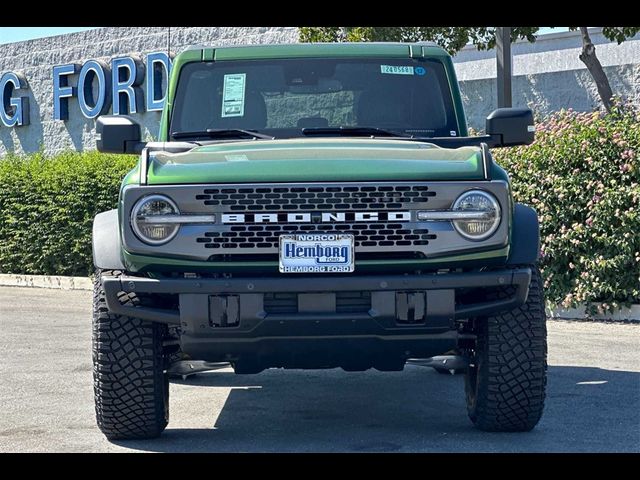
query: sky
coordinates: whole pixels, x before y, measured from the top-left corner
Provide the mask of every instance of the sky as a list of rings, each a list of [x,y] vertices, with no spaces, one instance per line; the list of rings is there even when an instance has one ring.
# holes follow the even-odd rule
[[[15,42],[64,34],[92,29],[98,27],[0,27],[0,44]],[[552,33],[566,31],[568,27],[542,27],[540,34]]]

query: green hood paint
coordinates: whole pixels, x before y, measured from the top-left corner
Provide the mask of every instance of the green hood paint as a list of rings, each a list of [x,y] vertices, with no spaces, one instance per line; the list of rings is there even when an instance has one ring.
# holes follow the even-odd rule
[[[148,176],[148,185],[203,183],[326,181],[445,180],[484,180],[485,174],[481,151],[478,147],[463,147],[455,149],[441,148],[429,143],[385,139],[303,138],[299,139],[247,141],[201,146],[184,153],[174,154],[163,152],[151,155]]]

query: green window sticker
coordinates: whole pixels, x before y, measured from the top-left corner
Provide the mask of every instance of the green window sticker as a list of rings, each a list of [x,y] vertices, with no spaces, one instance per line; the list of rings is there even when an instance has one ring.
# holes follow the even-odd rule
[[[224,118],[227,117],[240,117],[244,116],[245,93],[246,75],[244,72],[239,74],[228,74],[224,75],[223,89],[222,110],[221,116]]]
[[[414,66],[401,66],[385,65],[381,65],[381,73],[384,74],[412,75],[414,75]]]

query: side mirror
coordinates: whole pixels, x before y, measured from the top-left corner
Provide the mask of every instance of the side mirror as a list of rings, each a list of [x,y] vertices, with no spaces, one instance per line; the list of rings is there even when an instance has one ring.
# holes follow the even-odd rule
[[[122,116],[109,115],[99,117],[96,122],[96,146],[98,151],[105,153],[128,154],[139,154],[144,147],[145,143],[141,142],[141,128],[139,124],[128,116]]]
[[[492,137],[492,146],[507,146],[526,145],[530,144],[534,141],[535,133],[535,128],[532,111],[527,108],[500,108],[493,111],[486,119],[486,134]]]

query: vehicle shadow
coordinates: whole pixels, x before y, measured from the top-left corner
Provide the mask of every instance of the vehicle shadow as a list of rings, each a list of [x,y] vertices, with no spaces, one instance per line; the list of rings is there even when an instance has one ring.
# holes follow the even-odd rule
[[[538,426],[530,433],[487,433],[474,429],[466,414],[463,376],[441,375],[427,367],[407,366],[403,372],[384,373],[375,371],[348,373],[336,369],[323,371],[269,370],[258,375],[237,375],[227,370],[197,375],[173,388],[193,388],[201,399],[212,396],[203,387],[224,389],[228,394],[222,408],[213,408],[204,400],[195,405],[182,399],[172,404],[172,413],[181,408],[187,408],[205,425],[192,428],[172,428],[171,423],[160,439],[141,441],[118,441],[117,445],[136,450],[170,452],[276,452],[337,451],[341,452],[450,451],[478,452],[557,451],[640,451],[640,372],[618,371],[584,367],[554,366],[549,368],[547,400],[544,415]]]

